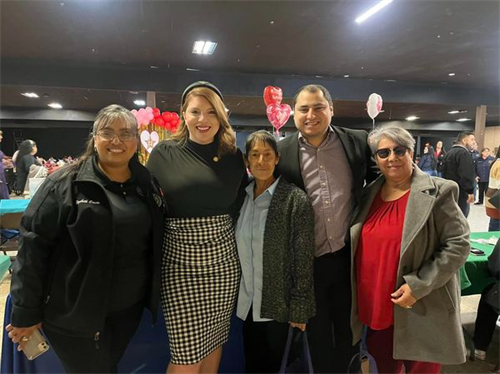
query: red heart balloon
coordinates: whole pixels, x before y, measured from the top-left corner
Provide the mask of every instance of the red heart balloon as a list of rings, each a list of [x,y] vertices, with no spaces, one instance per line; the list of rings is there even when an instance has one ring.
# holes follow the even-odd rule
[[[279,129],[285,125],[289,118],[291,114],[291,107],[287,104],[272,104],[268,106],[266,111],[268,119],[275,129],[277,134],[279,135]]]
[[[167,112],[163,112],[162,115],[162,117],[166,123],[167,122],[169,121],[169,114],[171,113]]]
[[[279,87],[272,86],[268,86],[264,88],[264,93],[263,95],[266,106],[268,106],[272,104],[281,104],[283,97],[283,93],[281,88]]]
[[[161,116],[161,114],[160,109],[156,108],[153,109],[153,114],[156,119],[158,117]]]

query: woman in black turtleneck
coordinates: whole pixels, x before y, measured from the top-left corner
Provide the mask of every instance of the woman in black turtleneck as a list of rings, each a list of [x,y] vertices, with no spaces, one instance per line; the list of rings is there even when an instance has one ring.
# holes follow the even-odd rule
[[[157,179],[164,191],[169,211],[165,226],[164,256],[162,266],[162,305],[165,316],[172,358],[167,373],[217,373],[223,345],[228,339],[230,319],[234,306],[240,278],[240,270],[236,247],[233,224],[234,214],[239,210],[238,199],[240,189],[247,177],[241,151],[236,148],[234,132],[230,126],[220,91],[209,82],[197,82],[186,89],[182,97],[182,115],[179,129],[172,140],[163,142],[155,147],[146,166]]]

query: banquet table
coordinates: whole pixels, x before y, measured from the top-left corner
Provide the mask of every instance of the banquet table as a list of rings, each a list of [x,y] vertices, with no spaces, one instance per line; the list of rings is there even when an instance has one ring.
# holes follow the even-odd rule
[[[461,280],[462,296],[477,294],[480,294],[485,287],[496,281],[489,272],[488,267],[488,258],[492,253],[496,242],[500,236],[500,232],[478,232],[470,234],[471,244],[471,248],[479,249],[483,251],[484,255],[476,256],[478,255],[469,254],[467,261],[461,270]],[[484,242],[489,240],[489,243]],[[483,242],[478,242],[479,240]]]

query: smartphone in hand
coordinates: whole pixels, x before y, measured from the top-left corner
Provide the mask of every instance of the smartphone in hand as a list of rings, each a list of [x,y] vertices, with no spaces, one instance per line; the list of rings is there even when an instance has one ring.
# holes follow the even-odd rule
[[[23,351],[26,356],[28,360],[33,360],[42,354],[49,350],[49,345],[44,337],[41,333],[39,329],[36,329],[31,335],[29,339],[24,346]]]

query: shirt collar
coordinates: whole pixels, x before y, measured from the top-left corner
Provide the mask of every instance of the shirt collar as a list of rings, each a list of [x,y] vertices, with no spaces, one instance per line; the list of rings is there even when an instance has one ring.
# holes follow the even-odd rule
[[[277,187],[277,185],[281,177],[281,176],[277,178],[274,183],[265,190],[264,193],[268,192],[271,196],[271,198],[274,194]],[[253,200],[254,192],[255,180],[252,180],[249,184],[245,189],[246,192],[248,196],[250,196]]]
[[[332,140],[335,135],[335,133],[332,128],[331,125],[329,125],[327,131],[327,135],[326,137],[319,147],[315,147],[313,148],[318,148],[326,144],[331,140]],[[300,131],[298,136],[300,144],[306,145],[310,147],[314,147],[312,145],[311,146],[305,137],[304,137]]]

